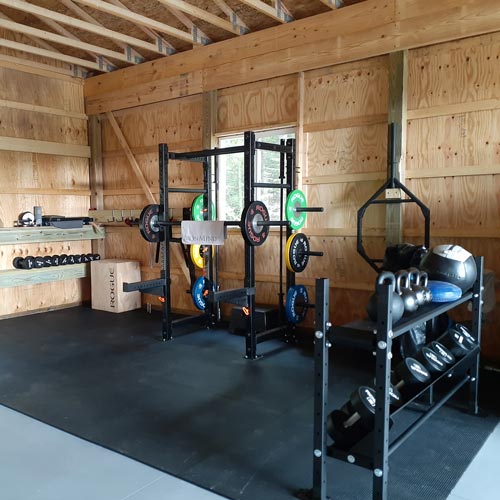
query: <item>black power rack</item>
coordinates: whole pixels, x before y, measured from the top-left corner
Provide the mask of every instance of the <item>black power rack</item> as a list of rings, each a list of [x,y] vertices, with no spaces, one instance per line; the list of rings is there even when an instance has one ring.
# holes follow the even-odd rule
[[[220,317],[220,303],[224,302],[244,306],[248,312],[247,320],[245,357],[249,359],[257,359],[257,344],[276,338],[285,338],[293,327],[285,322],[283,275],[283,233],[289,238],[292,233],[289,225],[284,219],[284,201],[287,195],[295,189],[295,164],[296,152],[294,139],[282,140],[280,144],[274,144],[257,141],[254,132],[248,131],[244,133],[244,145],[180,153],[170,152],[166,144],[159,144],[159,166],[160,212],[157,224],[161,225],[169,221],[169,193],[191,193],[203,195],[204,219],[212,220],[213,201],[217,204],[218,191],[217,182],[220,156],[240,153],[244,155],[244,207],[255,201],[255,193],[258,188],[280,189],[280,208],[281,220],[273,224],[280,227],[280,252],[279,326],[257,333],[255,315],[256,310],[255,295],[256,286],[255,269],[255,247],[246,242],[244,256],[245,268],[243,288],[220,290],[218,284],[218,251],[214,259],[211,249],[207,252],[207,261],[205,276],[215,289],[207,291],[205,311],[201,314],[173,320],[171,306],[170,243],[182,244],[181,239],[173,236],[171,227],[177,223],[165,225],[164,237],[161,241],[158,250],[161,254],[161,274],[159,279],[124,284],[124,291],[138,291],[163,297],[162,310],[162,337],[164,341],[173,339],[173,327],[192,322],[205,321],[207,327],[213,327]],[[203,188],[194,188],[170,187],[168,182],[169,176],[169,164],[170,160],[201,163],[203,167]],[[280,154],[280,182],[266,183],[256,181],[256,154],[258,150],[276,152]],[[286,291],[295,284],[295,274],[286,269]],[[184,250],[185,262],[189,260]]]
[[[416,314],[402,320],[393,326],[391,312],[394,283],[377,284],[378,304],[378,322],[372,324],[372,332],[375,338],[374,349],[376,358],[375,379],[376,405],[373,431],[347,451],[336,448],[334,444],[327,445],[327,416],[329,349],[335,337],[336,329],[328,320],[329,279],[321,278],[316,280],[316,310],[314,360],[314,395],[313,486],[311,491],[301,492],[300,497],[315,500],[327,500],[327,457],[332,457],[373,471],[372,500],[388,500],[388,488],[389,456],[414,432],[465,385],[469,387],[469,412],[478,414],[478,383],[481,330],[483,275],[483,257],[476,257],[477,277],[472,289],[455,302],[424,305]],[[433,381],[400,408],[390,413],[389,406],[389,394],[391,370],[391,348],[394,339],[407,333],[410,329],[454,308],[468,301],[472,301],[472,334],[477,340],[477,346],[448,370]],[[417,419],[397,436],[389,434],[390,418],[394,418],[401,410],[425,396],[425,408]],[[448,379],[444,394],[440,393],[436,399],[435,387]]]

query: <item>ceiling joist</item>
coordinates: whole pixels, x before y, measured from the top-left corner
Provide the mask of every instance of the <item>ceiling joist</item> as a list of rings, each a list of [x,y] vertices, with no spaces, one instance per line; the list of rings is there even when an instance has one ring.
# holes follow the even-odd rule
[[[182,0],[158,0],[158,2],[168,7],[172,7],[180,11],[227,31],[236,34],[240,34],[237,28],[234,27],[233,24],[219,17]]]
[[[61,61],[86,68],[100,71],[107,72],[107,69],[94,62],[60,53],[21,43],[1,38],[0,39],[0,47],[3,47],[52,59]]]
[[[0,28],[4,28],[23,34],[36,37],[64,45],[77,48],[86,51],[90,51],[94,55],[97,53],[102,56],[106,56],[123,62],[128,62],[126,55],[119,52],[117,52],[94,45],[80,41],[74,38],[70,38],[21,24],[8,20],[0,19]]]
[[[172,14],[183,24],[190,30],[192,37],[194,45],[206,45],[211,43],[211,39],[196,25],[182,12],[174,8],[170,7],[166,7],[169,11]]]
[[[181,30],[129,10],[108,3],[101,0],[74,0],[80,4],[85,5],[94,9],[114,16],[128,21],[135,24],[140,24],[169,35],[183,41],[191,42],[191,35]]]
[[[168,55],[173,54],[177,52],[174,46],[164,39],[163,36],[158,33],[150,28],[139,24],[135,24],[138,29],[142,31],[152,39],[157,45],[161,47],[165,47]],[[129,10],[120,0],[109,0],[113,5]],[[59,0],[62,1],[72,1],[70,0]]]
[[[28,3],[23,0],[0,0],[0,5],[2,5],[35,15],[37,15],[57,21],[70,26],[108,38],[114,41],[120,41],[130,45],[144,49],[155,53],[164,54],[164,52],[156,45],[107,28],[84,21]],[[186,33],[186,36],[190,39],[190,35]]]
[[[58,0],[65,6],[78,17],[83,20],[92,24],[99,26],[104,27],[102,24],[76,4],[71,0]],[[129,45],[120,41],[115,40],[114,44],[123,49],[124,53],[128,56],[130,60],[136,63],[144,62],[144,57],[139,53],[135,49]]]
[[[293,21],[294,19],[288,12],[288,11],[283,5],[281,0],[274,0],[274,8],[261,0],[238,0],[241,2],[270,17],[279,22],[284,23]]]
[[[245,34],[251,31],[244,22],[227,4],[224,0],[213,0],[215,4],[219,7],[219,9],[227,15],[234,28],[238,30],[240,34]]]

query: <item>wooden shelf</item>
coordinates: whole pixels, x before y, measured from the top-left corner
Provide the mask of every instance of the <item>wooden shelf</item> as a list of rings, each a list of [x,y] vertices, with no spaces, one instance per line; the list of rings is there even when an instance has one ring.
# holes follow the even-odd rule
[[[85,264],[75,264],[71,265],[27,270],[12,269],[8,270],[0,270],[0,288],[7,288],[21,286],[32,285],[36,284],[64,280],[89,277],[90,273],[89,264]]]
[[[61,229],[47,226],[39,227],[26,227],[0,228],[0,244],[6,245],[8,244],[31,243],[58,241],[75,241],[84,240],[103,239],[105,235],[104,229],[95,229],[93,226],[88,225],[77,229]]]

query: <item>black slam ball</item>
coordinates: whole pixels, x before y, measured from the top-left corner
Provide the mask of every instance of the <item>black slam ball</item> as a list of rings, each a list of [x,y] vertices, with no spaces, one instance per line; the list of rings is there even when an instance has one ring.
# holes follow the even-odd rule
[[[476,280],[477,274],[477,267],[473,255],[462,247],[457,245],[447,244],[433,247],[423,258],[419,269],[427,272],[430,280],[436,280],[448,282],[459,286],[464,292],[470,289]]]

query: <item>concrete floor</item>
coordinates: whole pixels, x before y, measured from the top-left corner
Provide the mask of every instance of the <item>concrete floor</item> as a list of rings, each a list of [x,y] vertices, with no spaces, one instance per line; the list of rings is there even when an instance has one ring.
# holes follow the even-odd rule
[[[89,500],[190,500],[215,500],[223,497],[153,468],[59,430],[0,405],[0,481],[2,498],[10,500]],[[492,500],[499,498],[500,482],[500,423],[468,468],[447,500]]]

